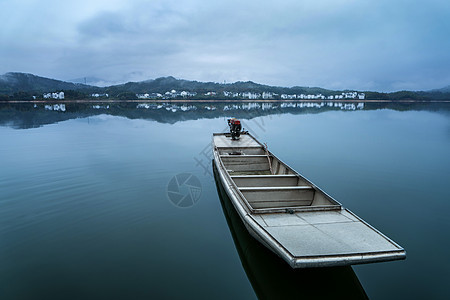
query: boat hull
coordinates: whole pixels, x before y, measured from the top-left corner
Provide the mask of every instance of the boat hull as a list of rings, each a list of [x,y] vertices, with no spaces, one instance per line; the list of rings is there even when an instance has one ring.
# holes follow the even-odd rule
[[[351,266],[328,268],[312,268],[306,269],[292,268],[271,251],[251,236],[241,220],[223,187],[216,168],[213,164],[214,174],[217,190],[224,214],[228,224],[235,246],[243,267],[252,286],[256,294],[259,299],[295,299],[299,297],[298,289],[292,289],[292,287],[302,283],[302,298],[308,299],[313,298],[326,299],[330,298],[345,299],[369,299]],[[323,282],[327,282],[327,288],[323,289]]]

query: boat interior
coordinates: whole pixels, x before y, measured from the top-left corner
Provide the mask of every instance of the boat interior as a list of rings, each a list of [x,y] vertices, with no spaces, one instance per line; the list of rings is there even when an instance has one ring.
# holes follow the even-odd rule
[[[330,197],[315,187],[300,175],[274,156],[262,146],[239,147],[217,147],[218,153],[226,170],[236,186],[255,212],[263,210],[276,210],[316,208],[340,209],[340,205]]]
[[[239,139],[234,139],[225,134],[213,134],[214,163],[222,185],[250,233],[265,245],[283,258],[294,268],[335,266],[393,260],[406,258],[404,250],[399,246],[361,220],[308,180],[280,160],[263,145],[249,134],[241,134]]]

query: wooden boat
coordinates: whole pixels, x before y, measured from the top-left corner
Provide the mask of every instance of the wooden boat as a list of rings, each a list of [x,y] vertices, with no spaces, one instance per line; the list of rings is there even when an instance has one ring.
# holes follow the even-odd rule
[[[301,282],[301,298],[306,299],[355,299],[367,300],[368,296],[351,266],[344,266],[325,268],[301,268],[293,269],[280,258],[251,236],[248,232],[225,191],[218,176],[217,168],[213,166],[214,175],[219,199],[243,268],[256,294],[258,299],[299,299],[299,289],[291,287],[297,287]],[[325,281],[327,284],[327,288],[322,288]]]
[[[232,139],[230,134],[216,132],[213,137],[214,162],[222,185],[240,217],[250,234],[264,245],[282,258],[293,268],[328,267],[378,262],[405,259],[406,255],[405,250],[393,241],[362,220],[304,177],[295,171],[279,159],[249,133],[242,133],[239,139]]]

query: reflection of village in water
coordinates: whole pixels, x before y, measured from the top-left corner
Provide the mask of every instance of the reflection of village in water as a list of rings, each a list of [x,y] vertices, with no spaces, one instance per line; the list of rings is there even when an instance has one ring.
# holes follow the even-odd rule
[[[227,104],[220,108],[224,111],[243,110],[271,110],[295,108],[314,108],[318,109],[325,108],[332,108],[344,110],[359,110],[364,109],[364,103],[320,102],[322,103],[312,102],[296,102],[274,103],[264,103],[252,102],[254,103],[231,104]],[[202,110],[211,111],[215,111],[219,107],[212,105],[193,105],[181,104],[183,105],[162,102],[164,103],[140,103],[135,107],[138,109],[153,109],[155,110],[164,109],[170,112]],[[66,112],[66,105],[63,103],[57,103],[55,104],[45,104],[44,107],[45,110]],[[92,109],[105,110],[111,109],[109,104],[103,104],[101,105],[97,104],[92,106]],[[34,108],[38,108],[38,104],[34,104]]]
[[[319,109],[324,108],[335,108],[343,110],[351,110],[364,109],[364,103],[322,102],[319,103],[315,102],[294,102],[272,103],[264,103],[253,102],[247,103],[225,104],[222,108],[223,111],[241,110],[271,110],[295,108],[315,108]],[[158,104],[148,103],[142,103],[137,105],[137,108],[144,109],[165,109],[174,112],[181,111],[202,110],[213,111],[218,109],[218,107],[213,105],[185,105],[187,104],[180,105],[169,103],[162,103]],[[105,106],[101,107],[97,105],[92,108],[105,108]]]
[[[194,102],[171,101],[153,102],[99,102],[95,103],[83,102],[56,102],[32,103],[0,104],[0,124],[16,128],[33,128],[66,120],[89,117],[104,114],[125,117],[131,119],[143,119],[152,120],[163,123],[175,123],[181,121],[194,120],[202,118],[235,117],[243,119],[251,119],[264,116],[280,114],[307,114],[322,113],[330,111],[341,112],[361,111],[381,109],[408,110],[412,109],[421,110],[448,110],[448,106],[437,103],[404,103],[341,101],[318,101],[260,102],[254,101],[250,102],[228,101]]]

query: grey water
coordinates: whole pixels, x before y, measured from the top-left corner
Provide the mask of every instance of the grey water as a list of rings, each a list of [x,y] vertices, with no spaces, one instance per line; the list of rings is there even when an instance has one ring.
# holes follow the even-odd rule
[[[400,244],[407,252],[407,260],[354,266],[344,270],[319,270],[278,277],[290,281],[299,298],[305,298],[303,281],[308,275],[324,278],[323,289],[337,288],[332,282],[344,279],[349,298],[366,295],[371,299],[446,299],[450,293],[450,261],[447,256],[450,242],[450,105],[392,106],[376,106],[347,111],[343,109],[322,110],[313,108],[279,109],[269,112],[256,108],[226,110],[220,105],[213,111],[142,110],[128,104],[101,110],[68,106],[63,112],[20,106],[0,106],[0,299],[242,299],[271,298],[258,285],[254,276],[266,274],[265,265],[279,265],[277,258],[261,248],[243,248],[240,230],[230,220],[219,188],[214,180],[210,142],[212,133],[226,130],[226,117],[235,116],[242,118],[244,126],[280,158],[373,226]],[[194,179],[195,192],[182,183]],[[272,290],[284,286],[275,281]],[[250,256],[245,256],[243,249],[249,249]]]

